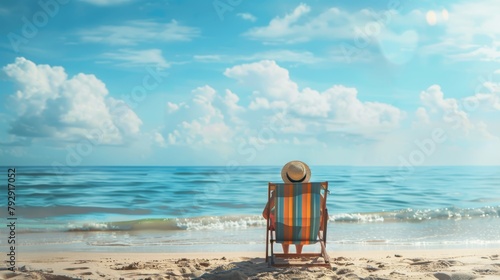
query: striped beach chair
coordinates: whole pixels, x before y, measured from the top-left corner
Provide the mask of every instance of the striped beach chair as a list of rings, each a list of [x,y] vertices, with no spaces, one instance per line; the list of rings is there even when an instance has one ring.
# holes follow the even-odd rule
[[[268,203],[272,206],[268,208],[266,235],[266,262],[274,266],[330,266],[329,261],[329,257],[326,251],[326,240],[328,213],[326,207],[326,200],[328,192],[328,182],[321,182],[319,183],[269,183],[268,192]],[[276,254],[273,249],[274,243],[287,244],[297,244],[302,245],[313,244],[320,243],[321,249],[321,253],[281,254]],[[293,263],[289,260],[299,258],[313,260],[306,263]],[[288,261],[285,263],[278,263],[278,260]],[[318,262],[320,258],[324,258],[322,262]]]

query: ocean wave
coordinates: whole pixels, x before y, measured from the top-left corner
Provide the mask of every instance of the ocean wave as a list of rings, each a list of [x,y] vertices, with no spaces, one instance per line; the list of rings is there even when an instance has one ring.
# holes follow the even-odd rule
[[[183,230],[193,230],[197,231],[202,230],[244,229],[251,227],[261,227],[265,226],[266,220],[259,216],[254,215],[252,216],[210,216],[204,217],[182,218],[158,219],[145,219],[125,221],[115,222],[88,222],[80,224],[68,224],[67,230],[74,232],[103,231],[160,231]]]
[[[101,231],[149,231],[156,230],[160,231],[179,230],[183,230],[183,228],[177,225],[176,219],[138,219],[140,220],[135,220],[112,222],[88,222],[80,224],[73,223],[69,224],[67,230],[74,232]]]
[[[146,219],[112,222],[88,222],[80,224],[72,223],[67,225],[67,230],[72,232],[101,231],[152,231],[157,230],[161,231],[180,230],[212,230],[235,229],[244,229],[250,227],[254,227],[265,226],[266,221],[260,216],[255,215],[253,216],[210,216],[204,217],[182,218],[156,219]]]
[[[261,217],[262,216],[255,215],[251,216],[237,216],[203,217],[191,218],[177,219],[177,225],[187,230],[212,230],[235,229],[243,229],[251,227],[262,227],[266,225],[266,220]]]
[[[330,215],[329,220],[335,222],[357,222],[361,223],[380,222],[420,222],[430,220],[440,220],[444,219],[451,220],[455,220],[479,218],[500,218],[500,206],[492,207],[494,206],[486,206],[488,207],[474,208],[458,208],[454,207],[450,208],[430,209],[411,209],[411,208],[394,211],[370,213],[360,213],[338,214]]]
[[[32,227],[27,224],[23,231],[27,232],[52,231],[88,232],[97,231],[196,231],[211,230],[215,231],[224,230],[242,230],[250,228],[265,227],[267,221],[259,215],[240,215],[238,216],[207,216],[183,218],[150,218],[131,220],[115,221],[111,222],[89,221],[79,223],[74,221],[66,224],[61,227],[61,223],[57,223],[57,227],[50,227],[50,224],[46,224],[46,228],[42,229],[38,223]],[[414,209],[403,209],[395,211],[364,213],[337,213],[329,215],[329,223],[419,223],[437,220],[460,220],[490,218],[500,218],[500,206],[491,207],[469,208]]]

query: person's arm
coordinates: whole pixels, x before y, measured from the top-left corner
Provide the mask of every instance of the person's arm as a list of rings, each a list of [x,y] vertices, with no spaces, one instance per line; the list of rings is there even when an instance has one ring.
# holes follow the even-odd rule
[[[266,203],[266,205],[262,213],[262,216],[266,219],[268,219],[268,213],[269,209],[268,211],[269,207],[269,203],[270,202]]]
[[[268,214],[271,208],[272,209],[274,207],[274,203],[273,194],[271,193],[270,203],[269,201],[267,202],[265,207],[262,213],[262,216],[266,219],[268,219]]]

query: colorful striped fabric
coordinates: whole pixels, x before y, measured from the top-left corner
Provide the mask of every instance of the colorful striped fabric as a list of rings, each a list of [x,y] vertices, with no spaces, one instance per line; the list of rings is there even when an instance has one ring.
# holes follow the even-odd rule
[[[276,184],[275,207],[276,224],[275,228],[276,236],[276,242],[284,244],[315,244],[318,240],[318,234],[320,227],[320,210],[321,192],[322,188],[321,183],[306,183],[282,184]]]

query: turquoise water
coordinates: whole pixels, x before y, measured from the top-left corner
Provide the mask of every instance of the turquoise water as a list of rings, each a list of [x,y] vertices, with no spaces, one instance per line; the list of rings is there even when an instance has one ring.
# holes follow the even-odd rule
[[[48,167],[16,167],[16,210],[18,241],[26,251],[47,248],[107,251],[111,250],[180,251],[201,248],[205,250],[261,250],[265,239],[264,219],[260,215],[265,204],[268,181],[280,181],[280,166],[220,167],[78,167],[59,170]],[[413,248],[428,247],[455,247],[500,246],[500,167],[421,167],[410,170],[393,167],[368,167],[312,166],[312,181],[328,181],[330,192],[327,204],[330,216],[328,240],[333,247],[343,249],[384,248],[402,246]],[[0,218],[7,220],[7,210],[0,211]],[[7,167],[2,169],[2,178],[6,178]],[[2,238],[0,242],[3,246],[7,241]]]

